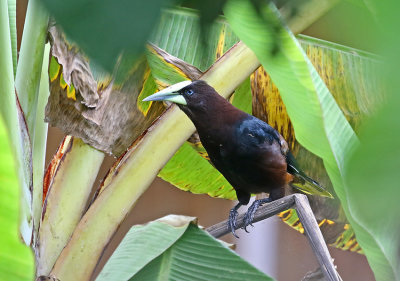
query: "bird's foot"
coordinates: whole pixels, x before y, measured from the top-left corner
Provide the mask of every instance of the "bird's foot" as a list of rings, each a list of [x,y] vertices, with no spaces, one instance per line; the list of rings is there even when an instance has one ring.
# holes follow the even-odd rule
[[[237,211],[242,204],[238,203],[237,205],[230,210],[228,222],[228,228],[236,238],[240,238],[236,235],[235,230],[237,225],[236,223],[236,219],[238,215],[238,213]]]
[[[253,226],[252,222],[253,222],[254,217],[256,210],[257,212],[258,207],[265,203],[268,203],[272,201],[272,199],[268,198],[263,198],[265,199],[255,200],[253,203],[248,209],[243,220],[244,223],[243,228],[246,232],[248,232],[246,228],[250,225],[251,226]]]

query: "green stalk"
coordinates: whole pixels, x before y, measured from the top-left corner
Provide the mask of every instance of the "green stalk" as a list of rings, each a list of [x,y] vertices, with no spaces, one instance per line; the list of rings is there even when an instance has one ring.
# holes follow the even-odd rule
[[[17,110],[17,105],[14,86],[13,61],[9,22],[7,4],[7,0],[0,0],[0,51],[0,82],[2,93],[0,105],[0,112],[2,115],[10,138],[17,165],[19,184],[21,192],[21,201],[20,228],[22,237],[26,244],[30,244],[31,240],[32,228],[31,205],[31,196],[29,180],[30,166],[29,160],[25,156],[25,152],[30,150],[30,144],[27,138],[24,138],[25,127],[23,125],[23,118],[19,119],[19,114]]]
[[[42,208],[43,194],[43,180],[45,160],[46,150],[46,141],[48,128],[48,124],[44,122],[45,108],[49,95],[49,85],[48,68],[49,60],[50,44],[46,44],[44,54],[41,78],[38,99],[38,103],[35,126],[35,135],[33,139],[32,160],[33,176],[32,207],[34,227],[34,237],[35,239],[39,225]]]
[[[16,0],[8,0],[8,10],[9,22],[11,41],[12,49],[13,63],[13,67],[14,77],[16,73],[17,63],[17,40],[16,19]]]
[[[44,47],[47,35],[48,19],[48,15],[44,8],[41,4],[41,0],[30,0],[28,5],[23,35],[16,74],[15,85],[22,109],[24,113],[31,139],[34,139],[34,134],[39,87],[42,67]]]
[[[19,128],[16,107],[16,101],[14,91],[13,59],[12,52],[10,30],[7,4],[7,0],[1,0],[0,3],[0,71],[0,82],[2,94],[0,105],[0,112],[4,119],[7,128],[11,135],[12,143],[19,138],[16,128]]]

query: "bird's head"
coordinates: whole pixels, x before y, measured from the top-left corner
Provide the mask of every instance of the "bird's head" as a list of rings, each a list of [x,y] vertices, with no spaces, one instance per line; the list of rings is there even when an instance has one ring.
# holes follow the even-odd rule
[[[213,103],[214,105],[216,100],[221,101],[221,100],[225,101],[214,89],[204,81],[200,80],[194,81],[186,81],[180,82],[164,89],[142,100],[145,101],[169,101],[177,104],[184,112],[190,116],[193,112],[197,112],[203,109],[211,109],[209,108]]]

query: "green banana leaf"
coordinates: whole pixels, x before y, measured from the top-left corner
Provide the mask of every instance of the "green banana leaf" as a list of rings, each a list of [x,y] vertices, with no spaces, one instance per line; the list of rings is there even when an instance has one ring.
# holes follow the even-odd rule
[[[11,145],[11,140],[2,117],[0,116],[0,250],[0,280],[19,280],[24,281],[33,279],[34,267],[33,255],[29,247],[23,245],[19,237],[18,229],[20,202],[20,193],[17,174],[15,157]]]
[[[98,276],[96,281],[115,280],[175,280],[273,280],[252,266],[242,259],[225,245],[213,238],[207,233],[200,229],[192,222],[195,218],[171,215],[146,224],[132,227]]]
[[[225,21],[220,19],[210,25],[210,29],[203,41],[200,35],[200,22],[198,13],[194,10],[185,8],[178,8],[176,9],[166,9],[161,15],[159,25],[150,37],[150,41],[170,54],[179,58],[203,71],[207,70],[214,62],[218,58],[238,41],[238,37],[234,34]]]
[[[357,236],[358,241],[363,249],[378,280],[387,280],[394,279],[394,270],[386,259],[377,241],[368,230],[363,227],[353,214],[349,206],[347,194],[349,187],[344,184],[343,179],[345,162],[352,149],[358,145],[358,140],[353,130],[334,99],[293,35],[286,28],[279,28],[274,34],[268,31],[269,26],[263,18],[268,18],[269,22],[273,21],[276,26],[281,24],[273,8],[264,6],[261,11],[255,11],[248,1],[230,0],[224,11],[233,29],[239,36],[256,54],[279,89],[296,132],[296,138],[303,146],[323,159],[324,164],[345,212]]]
[[[349,161],[346,177],[347,184],[352,187],[347,190],[349,205],[355,218],[370,234],[379,248],[375,249],[374,255],[367,256],[371,265],[375,270],[376,280],[400,280],[400,258],[399,254],[400,244],[400,224],[398,216],[400,205],[398,201],[400,192],[397,178],[400,153],[398,146],[400,139],[400,125],[398,121],[398,110],[400,103],[397,93],[389,99],[387,104],[372,118],[364,126],[360,134],[361,146],[357,148]],[[358,240],[364,238],[356,232]]]

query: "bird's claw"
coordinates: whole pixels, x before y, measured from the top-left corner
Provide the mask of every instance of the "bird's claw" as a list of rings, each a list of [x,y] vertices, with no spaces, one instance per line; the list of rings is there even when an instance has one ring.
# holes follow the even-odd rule
[[[253,227],[252,221],[253,223],[254,216],[259,206],[260,206],[265,203],[267,203],[273,201],[269,198],[264,198],[266,199],[262,199],[254,201],[252,205],[249,207],[243,219],[244,225],[243,223],[243,228],[247,233],[247,226],[249,226],[249,225]]]
[[[228,222],[228,228],[236,238],[239,238],[235,232],[236,226],[236,219],[238,215],[238,213],[236,209],[234,208],[230,210]]]

